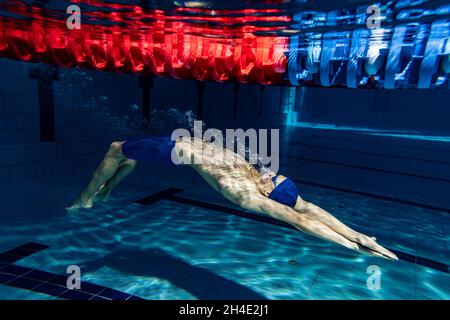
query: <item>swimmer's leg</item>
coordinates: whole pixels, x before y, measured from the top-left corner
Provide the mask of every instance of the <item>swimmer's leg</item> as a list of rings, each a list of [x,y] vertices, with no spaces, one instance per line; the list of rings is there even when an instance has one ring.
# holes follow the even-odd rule
[[[95,196],[96,200],[104,201],[108,200],[111,192],[119,183],[135,169],[137,161],[130,159],[124,159],[120,164],[118,169],[114,175],[103,185]]]
[[[118,169],[120,164],[125,158],[121,150],[122,142],[113,142],[110,147],[103,160],[98,167],[94,173],[88,185],[81,193],[74,202],[67,210],[70,211],[75,210],[81,208],[91,208],[93,204],[93,199],[95,195],[106,182],[114,176]]]

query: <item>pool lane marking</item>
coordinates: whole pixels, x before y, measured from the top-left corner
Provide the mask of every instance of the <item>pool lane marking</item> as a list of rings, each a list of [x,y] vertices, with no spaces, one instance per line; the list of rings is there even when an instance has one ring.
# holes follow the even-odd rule
[[[143,300],[142,298],[135,296],[116,290],[88,282],[82,281],[82,290],[71,290],[66,287],[67,276],[16,265],[14,263],[22,259],[49,248],[50,246],[32,242],[30,242],[0,254],[0,284],[27,290],[69,300]]]
[[[368,145],[377,145],[390,148],[397,148],[418,150],[423,151],[430,152],[434,152],[449,153],[450,150],[446,149],[434,148],[430,148],[418,147],[414,141],[410,140],[410,142],[415,144],[405,145],[405,141],[403,139],[401,144],[393,143],[384,143],[376,141],[350,139],[343,137],[316,135],[308,135],[307,138],[327,140],[343,141],[347,142],[363,144]],[[432,143],[437,144],[447,144],[447,142],[437,141],[432,141]],[[300,142],[291,142],[290,145],[296,144]]]
[[[149,205],[158,202],[158,201],[166,199],[171,196],[181,192],[183,191],[183,189],[175,188],[169,188],[148,196],[136,201],[135,202],[142,205]]]
[[[374,172],[381,173],[396,175],[411,177],[418,179],[428,180],[441,182],[450,183],[450,179],[417,174],[392,170],[388,170],[379,168],[364,166],[353,164],[348,164],[340,162],[325,160],[316,159],[299,156],[284,156],[283,154],[282,158],[289,158],[309,162],[318,163],[342,167]]]
[[[46,249],[50,247],[49,246],[36,243],[30,242],[9,250],[5,252],[0,254],[0,263],[7,264],[11,264],[20,260],[24,258]]]
[[[398,203],[406,205],[413,206],[434,211],[437,211],[445,213],[450,214],[450,209],[448,208],[435,206],[417,202],[387,196],[360,191],[338,187],[330,185],[319,183],[312,182],[300,179],[293,178],[292,180],[297,183],[302,184],[308,185],[321,188],[333,190],[346,193],[358,195],[366,197],[373,198],[386,201]]]
[[[139,200],[135,202],[146,205],[147,201],[142,201],[145,199],[151,199],[151,205],[152,204],[160,200],[167,200],[187,205],[191,205],[207,209],[230,214],[244,218],[282,227],[285,228],[298,231],[294,226],[267,216],[247,212],[229,207],[216,204],[179,196],[177,194],[183,191],[182,189],[174,188],[167,189]],[[446,273],[450,273],[450,265],[422,257],[416,256],[408,253],[393,249],[387,248],[389,250],[395,253],[400,260],[411,263],[420,265],[439,271]]]
[[[366,151],[357,150],[343,147],[333,147],[316,144],[305,143],[301,142],[288,143],[288,147],[295,145],[301,146],[314,149],[321,149],[335,151],[340,151],[349,153],[353,153],[367,155],[380,157],[391,158],[406,160],[412,160],[416,161],[433,163],[445,165],[450,165],[450,161],[439,160],[431,159],[420,158],[409,156],[404,156],[389,154]],[[295,155],[289,154],[283,157],[295,157]]]

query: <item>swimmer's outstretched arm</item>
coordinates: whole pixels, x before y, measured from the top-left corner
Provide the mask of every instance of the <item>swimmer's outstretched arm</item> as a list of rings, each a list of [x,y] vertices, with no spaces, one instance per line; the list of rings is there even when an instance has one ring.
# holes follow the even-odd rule
[[[269,215],[274,218],[288,223],[292,225],[302,232],[336,243],[352,250],[389,259],[397,260],[397,257],[391,252],[379,245],[374,241],[361,243],[360,239],[344,233],[340,234],[344,231],[338,229],[334,230],[312,214],[309,214],[308,208],[304,208],[303,212],[297,211],[289,207],[262,196],[258,196],[242,197],[238,205],[246,209]],[[370,238],[366,236],[362,235],[366,238]]]
[[[336,232],[344,236],[354,242],[359,243],[366,247],[377,246],[376,238],[367,236],[356,231],[352,229],[340,221],[335,217],[325,210],[314,204],[306,201],[299,197],[294,208],[297,212],[303,213],[323,223]]]

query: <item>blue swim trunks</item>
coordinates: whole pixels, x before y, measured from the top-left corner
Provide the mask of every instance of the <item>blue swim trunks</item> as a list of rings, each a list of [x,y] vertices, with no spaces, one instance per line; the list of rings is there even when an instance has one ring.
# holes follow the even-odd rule
[[[148,136],[148,137],[126,141],[122,146],[122,153],[128,158],[134,160],[151,162],[163,164],[173,164],[171,157],[172,151],[176,143],[167,137],[162,137]]]

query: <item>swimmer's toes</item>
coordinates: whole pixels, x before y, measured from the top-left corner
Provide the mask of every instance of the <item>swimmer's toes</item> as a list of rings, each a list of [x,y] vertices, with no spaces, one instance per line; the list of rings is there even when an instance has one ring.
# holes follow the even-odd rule
[[[81,206],[85,209],[89,209],[93,207],[93,202],[92,200],[88,200],[88,201],[82,203]]]
[[[80,208],[80,206],[78,205],[74,205],[76,204],[69,206],[71,207],[67,207],[66,206],[65,211],[69,214],[73,213],[79,210]]]

